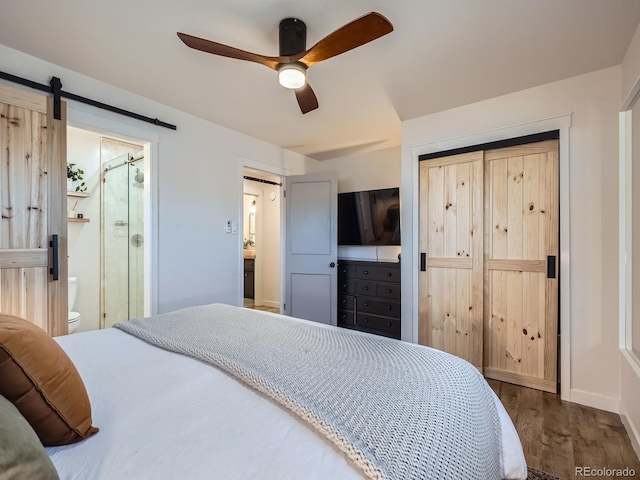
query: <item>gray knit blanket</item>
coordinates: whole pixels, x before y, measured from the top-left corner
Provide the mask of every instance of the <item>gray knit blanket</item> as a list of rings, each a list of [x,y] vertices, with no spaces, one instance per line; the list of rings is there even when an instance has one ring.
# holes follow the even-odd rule
[[[442,352],[398,341],[295,320],[279,315],[220,304],[212,304],[118,324],[115,327],[159,347],[207,362],[227,372],[286,407],[307,422],[344,452],[370,479],[426,479],[485,480],[500,479],[502,474],[499,418],[490,388],[476,369],[465,361]]]

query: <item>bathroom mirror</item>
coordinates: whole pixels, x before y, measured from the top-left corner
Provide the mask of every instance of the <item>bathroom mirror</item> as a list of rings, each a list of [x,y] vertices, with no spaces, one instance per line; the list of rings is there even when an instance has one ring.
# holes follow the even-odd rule
[[[256,231],[255,222],[255,214],[256,213],[253,212],[249,213],[249,241],[253,244],[255,244],[255,235]]]

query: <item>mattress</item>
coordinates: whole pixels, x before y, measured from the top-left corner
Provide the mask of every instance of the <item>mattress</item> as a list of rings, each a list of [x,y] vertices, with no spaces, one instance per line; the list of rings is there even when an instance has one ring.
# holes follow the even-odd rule
[[[77,367],[85,383],[92,405],[94,424],[100,428],[99,433],[78,444],[46,448],[62,479],[152,479],[157,480],[181,478],[187,480],[208,479],[279,479],[327,479],[362,480],[363,476],[356,467],[327,441],[296,417],[270,400],[209,364],[155,347],[114,328],[62,337],[57,339]],[[505,479],[526,479],[526,465],[517,433],[500,401],[495,397],[500,418],[502,435],[502,462]]]

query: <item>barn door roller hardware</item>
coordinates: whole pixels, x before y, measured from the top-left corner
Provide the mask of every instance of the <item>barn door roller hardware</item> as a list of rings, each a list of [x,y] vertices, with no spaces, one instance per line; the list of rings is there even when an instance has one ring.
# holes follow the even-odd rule
[[[161,121],[156,118],[152,118],[91,99],[62,90],[62,83],[59,77],[52,77],[49,85],[42,84],[4,72],[0,72],[0,79],[2,79],[48,93],[53,94],[54,100],[54,118],[59,120],[61,117],[61,99],[62,97],[112,112],[169,129],[176,130],[177,126]]]
[[[249,176],[244,175],[244,179],[247,180],[262,183],[277,186],[282,186],[282,183],[278,183],[273,181],[268,180]]]

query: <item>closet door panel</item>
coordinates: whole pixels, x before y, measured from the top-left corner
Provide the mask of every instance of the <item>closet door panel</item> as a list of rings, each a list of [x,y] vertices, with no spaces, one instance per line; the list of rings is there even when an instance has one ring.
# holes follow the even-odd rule
[[[547,278],[547,256],[558,258],[558,141],[554,140],[522,146],[485,152],[485,167],[489,173],[487,190],[485,199],[487,226],[491,232],[486,250],[487,266],[485,276],[487,283],[486,295],[490,308],[485,327],[487,348],[484,372],[488,377],[554,392],[557,387],[557,324],[558,289],[557,278]]]
[[[420,180],[420,249],[424,257],[426,270],[420,273],[420,343],[440,349],[465,359],[481,369],[482,365],[483,291],[483,254],[482,250],[483,234],[482,192],[483,188],[483,152],[474,152],[421,163]]]

